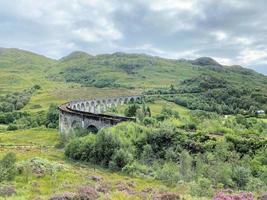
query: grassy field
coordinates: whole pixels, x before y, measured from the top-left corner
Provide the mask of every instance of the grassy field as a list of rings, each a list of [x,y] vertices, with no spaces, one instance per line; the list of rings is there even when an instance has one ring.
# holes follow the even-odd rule
[[[76,163],[66,159],[62,151],[55,148],[54,146],[58,141],[58,134],[56,130],[40,128],[35,129],[21,130],[10,132],[2,131],[0,134],[0,158],[7,152],[13,152],[17,155],[18,164],[22,161],[36,157],[48,160],[51,164],[62,166],[61,170],[56,172],[51,175],[37,176],[33,173],[18,175],[15,180],[7,184],[12,185],[16,188],[16,195],[6,199],[17,199],[21,200],[41,198],[47,199],[53,194],[57,194],[66,191],[76,191],[80,186],[87,185],[97,188],[107,186],[109,187],[109,192],[105,194],[103,192],[101,199],[108,197],[115,200],[122,199],[142,199],[142,191],[144,191],[151,188],[156,191],[174,191],[178,192],[186,197],[186,189],[184,186],[170,187],[160,182],[145,178],[144,179],[125,176],[119,173],[114,173],[110,171],[99,168],[96,168],[87,164]],[[120,185],[130,185],[132,191],[121,191]],[[99,181],[92,181],[91,176],[96,176],[102,179]],[[7,183],[3,183],[4,186]]]

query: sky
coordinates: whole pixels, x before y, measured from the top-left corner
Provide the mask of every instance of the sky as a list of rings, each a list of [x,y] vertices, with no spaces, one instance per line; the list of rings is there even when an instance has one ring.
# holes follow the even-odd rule
[[[8,0],[0,0],[0,47],[10,47],[19,48],[35,52],[56,59],[65,56],[73,51],[84,51],[92,55],[117,52],[142,53],[169,58],[180,59],[180,58],[191,59],[203,56],[212,57],[222,64],[229,65],[241,65],[258,71],[267,75],[267,0]]]

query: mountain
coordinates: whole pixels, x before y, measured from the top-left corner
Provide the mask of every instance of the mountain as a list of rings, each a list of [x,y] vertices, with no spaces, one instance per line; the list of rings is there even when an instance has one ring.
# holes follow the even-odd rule
[[[49,65],[55,62],[55,60],[48,58],[44,56],[33,53],[28,51],[12,48],[0,48],[0,66],[1,70],[6,68],[10,68],[14,69],[15,68],[19,70],[28,70],[37,68],[41,68]]]
[[[44,77],[45,72],[49,69],[50,65],[51,66],[58,61],[27,51],[18,49],[10,48],[0,48],[0,71],[1,69],[0,78],[0,94],[5,93],[9,91],[19,91],[31,87],[35,84],[39,84]]]
[[[267,77],[252,70],[244,68],[240,66],[223,66],[214,59],[206,57],[199,58],[195,60],[182,60],[168,59],[141,54],[128,54],[119,52],[117,53],[92,56],[83,52],[75,52],[59,60],[59,61],[50,73],[52,77],[70,82],[74,82],[79,83],[85,86],[108,87],[143,88],[160,87],[165,87],[171,85],[179,85],[183,80],[207,74],[210,75],[225,79],[233,84],[242,85],[252,85],[260,87],[267,83]]]
[[[204,57],[193,60],[184,60],[168,59],[142,54],[129,54],[121,52],[110,54],[104,54],[95,56],[79,51],[74,52],[58,60],[54,60],[31,52],[18,49],[14,49],[0,48],[0,66],[1,72],[0,87],[0,91],[7,87],[22,88],[35,83],[42,79],[45,79],[77,83],[83,86],[108,87],[136,88],[140,89],[169,87],[171,85],[177,86],[181,85],[184,80],[190,79],[205,75],[213,76],[219,79],[223,79],[231,84],[251,88],[266,88],[267,81],[267,77],[252,70],[244,68],[240,66],[223,66],[215,60],[208,57]]]

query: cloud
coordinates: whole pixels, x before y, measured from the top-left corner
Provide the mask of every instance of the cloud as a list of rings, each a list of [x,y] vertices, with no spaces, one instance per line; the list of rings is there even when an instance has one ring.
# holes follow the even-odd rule
[[[131,0],[127,1],[115,0],[54,0],[14,0],[10,1],[0,0],[0,46],[22,48],[56,58],[63,56],[75,50],[83,50],[92,54],[109,53],[116,51],[147,53],[172,58],[194,58],[200,56],[210,56],[225,64],[240,64],[256,69],[263,68],[266,63],[267,57],[266,53],[267,33],[266,23],[267,19],[267,0],[223,0],[219,1],[209,0]]]

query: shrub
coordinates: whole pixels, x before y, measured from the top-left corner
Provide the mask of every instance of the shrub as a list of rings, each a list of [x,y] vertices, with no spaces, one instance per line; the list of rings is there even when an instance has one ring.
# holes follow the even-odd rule
[[[1,186],[0,189],[0,196],[5,197],[9,197],[15,194],[16,194],[16,190],[14,186],[9,185],[7,186]]]
[[[118,149],[120,150],[116,150],[114,154],[113,154],[110,162],[109,163],[109,168],[113,170],[120,170],[129,163],[133,160],[133,158],[132,154],[131,154],[124,149]]]
[[[11,131],[18,130],[18,128],[16,124],[11,124],[7,127],[7,131]]]
[[[233,181],[236,183],[237,187],[242,188],[244,188],[247,184],[248,183],[251,176],[251,172],[250,169],[242,166],[241,166],[238,165],[234,167],[232,177]]]
[[[132,104],[128,105],[128,106],[125,110],[124,112],[125,116],[130,117],[134,117],[135,116],[137,111],[140,107],[139,105],[135,104]]]
[[[143,121],[143,123],[146,127],[147,126],[151,125],[152,126],[156,124],[156,120],[154,118],[150,117],[145,117]]]
[[[205,196],[211,196],[213,193],[212,184],[211,180],[208,179],[203,177],[201,177],[196,181],[198,182],[195,182],[191,183],[190,190],[191,195],[196,196],[202,197]]]
[[[222,192],[217,193],[213,199],[214,200],[254,200],[254,198],[252,194],[250,193],[244,193],[246,192],[241,193],[227,194],[227,192],[226,192],[220,191]]]
[[[74,200],[74,199],[76,195],[75,193],[67,192],[66,192],[62,194],[58,194],[53,196],[48,199],[50,200]]]
[[[131,163],[129,163],[125,166],[122,169],[123,172],[130,175],[135,176],[143,176],[141,177],[152,175],[152,171],[147,165],[143,165],[135,161]]]
[[[2,159],[0,162],[0,182],[7,180],[11,180],[15,177],[16,173],[16,168],[15,164],[16,160],[16,155],[13,153],[7,153]]]
[[[46,118],[46,126],[49,128],[57,128],[58,126],[59,113],[58,110],[57,105],[53,104],[51,104],[48,111]]]
[[[180,179],[179,166],[176,164],[172,162],[165,162],[163,166],[155,164],[155,178],[159,180],[162,180],[168,183],[169,184],[177,184]]]
[[[54,162],[48,161],[48,160],[37,157],[18,163],[17,168],[21,174],[22,173],[28,172],[29,169],[31,173],[37,176],[44,176],[48,174],[50,175],[54,173],[63,169],[63,166]]]

